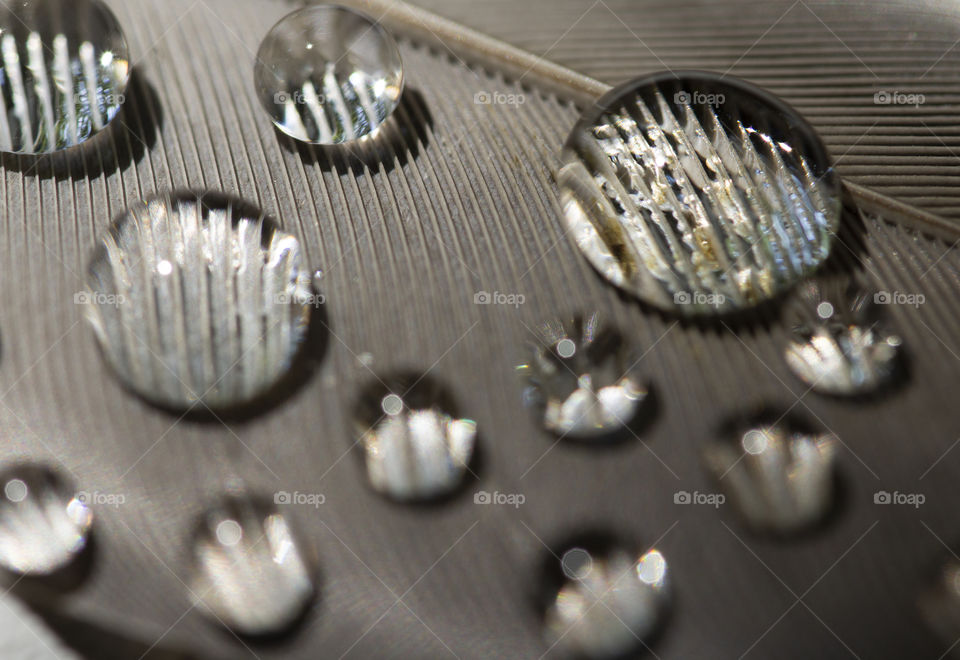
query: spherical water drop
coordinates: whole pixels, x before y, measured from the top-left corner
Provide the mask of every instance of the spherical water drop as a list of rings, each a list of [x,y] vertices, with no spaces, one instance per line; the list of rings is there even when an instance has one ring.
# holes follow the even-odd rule
[[[260,100],[276,126],[287,135],[304,142],[327,145],[348,142],[369,135],[382,125],[398,105],[403,86],[403,71],[400,53],[392,36],[370,18],[354,10],[334,5],[316,5],[294,11],[272,28],[260,46],[255,67],[255,83]]]
[[[810,388],[822,393],[843,396],[863,394],[877,389],[893,380],[899,366],[901,339],[886,330],[872,293],[852,283],[846,287],[810,282],[802,288],[794,306],[794,339],[788,343],[784,353],[787,364],[793,373]],[[809,313],[810,307],[815,307],[816,314]]]
[[[24,465],[8,469],[0,475],[0,481],[3,485],[3,495],[0,499],[0,566],[14,573],[32,575],[49,575],[68,566],[86,546],[93,520],[93,515],[82,494],[78,493],[54,472],[39,466]]]
[[[576,125],[565,147],[558,180],[566,225],[581,251],[605,278],[654,306],[686,315],[711,314],[746,308],[776,296],[816,269],[828,257],[840,214],[839,185],[820,140],[809,125],[789,106],[746,82],[699,73],[663,73],[627,83],[606,94]]]
[[[0,151],[32,154],[57,151],[82,143],[109,124],[122,106],[130,71],[129,52],[120,24],[107,6],[98,0],[20,0],[0,8],[0,88],[4,106],[0,111]]]
[[[562,574],[559,588],[548,600],[544,623],[546,640],[553,650],[576,657],[597,658],[622,657],[641,648],[662,623],[668,600],[667,564],[659,550],[651,550],[639,557],[622,546],[594,547],[577,545],[561,553]]]
[[[449,494],[461,485],[474,453],[477,431],[475,421],[457,417],[452,400],[439,385],[424,377],[404,374],[373,383],[363,393],[357,406],[355,425],[360,445],[364,452],[367,476],[376,490],[398,501],[426,500]]]
[[[598,313],[585,318],[577,317],[567,322],[556,320],[545,323],[541,329],[540,342],[531,347],[531,360],[517,368],[526,385],[524,395],[527,404],[536,411],[544,427],[555,434],[573,439],[589,439],[609,436],[638,421],[640,411],[649,394],[636,371],[639,361],[632,348],[614,329],[602,326]]]
[[[310,271],[303,267],[299,241],[278,229],[257,210],[222,196],[185,193],[154,198],[130,208],[104,237],[90,264],[86,313],[108,363],[126,384],[149,400],[177,409],[200,405],[223,409],[260,396],[285,374],[306,334],[309,312]]]
[[[206,512],[196,530],[192,547],[192,572],[189,584],[190,598],[214,619],[240,634],[256,636],[281,632],[297,621],[312,601],[316,590],[313,559],[294,532],[288,519],[273,506],[256,500],[232,497]]]
[[[822,520],[835,504],[835,468],[836,438],[829,434],[814,433],[788,416],[767,413],[747,422],[732,422],[724,432],[724,436],[703,449],[707,467],[729,500],[747,524],[758,531],[785,534],[801,531]]]

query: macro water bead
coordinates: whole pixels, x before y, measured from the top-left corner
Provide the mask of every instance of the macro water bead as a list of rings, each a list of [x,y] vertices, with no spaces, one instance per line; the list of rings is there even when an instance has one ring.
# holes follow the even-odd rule
[[[345,143],[368,136],[378,129],[397,107],[403,88],[403,69],[400,53],[392,36],[370,18],[356,11],[335,5],[315,5],[295,11],[284,18],[271,29],[260,46],[255,66],[255,84],[260,101],[276,126],[284,133],[303,142],[327,145]]]
[[[57,151],[80,144],[102,130],[113,120],[123,103],[131,67],[128,47],[119,22],[107,7],[98,0],[23,0],[0,5],[0,92],[4,105],[0,112],[0,151],[27,154],[37,154]]]
[[[823,146],[813,129],[789,105],[748,83],[710,73],[662,73],[625,84],[608,93],[580,119],[567,142],[558,178],[565,226],[580,250],[607,280],[652,305],[685,316],[710,315],[744,309],[776,297],[816,270],[828,258],[840,217],[839,184]]]

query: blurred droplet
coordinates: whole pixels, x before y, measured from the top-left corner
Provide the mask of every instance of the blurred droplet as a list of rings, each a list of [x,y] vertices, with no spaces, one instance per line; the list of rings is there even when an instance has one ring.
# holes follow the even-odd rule
[[[294,11],[272,28],[260,46],[255,67],[255,81],[260,101],[277,127],[289,136],[304,142],[329,145],[349,142],[372,134],[397,107],[403,87],[403,69],[400,53],[392,36],[372,19],[352,9],[334,5],[316,5]]]
[[[105,235],[89,266],[86,314],[108,363],[125,383],[147,399],[179,410],[200,404],[216,408],[232,407],[263,394],[286,373],[307,332],[310,272],[303,267],[300,245],[295,237],[281,231],[261,213],[235,200],[211,194],[182,193],[154,198],[131,207]]]
[[[241,634],[255,636],[275,634],[284,631],[302,615],[313,599],[316,589],[312,559],[298,539],[287,518],[270,505],[238,496],[226,499],[203,516],[193,538],[192,551],[193,566],[189,586],[191,599],[215,620]]]
[[[802,381],[816,391],[834,395],[857,395],[875,390],[888,383],[896,376],[902,340],[885,329],[879,310],[874,301],[874,294],[853,284],[846,287],[811,281],[801,288],[794,307],[794,337],[785,348],[785,359],[792,372]],[[815,308],[815,315],[808,311]]]
[[[93,515],[84,498],[53,471],[39,466],[23,465],[5,470],[0,477],[3,487],[3,496],[0,500],[0,566],[14,573],[32,575],[49,575],[69,565],[86,548],[93,520]]]
[[[787,534],[803,530],[820,521],[835,504],[835,466],[836,438],[828,434],[816,434],[801,428],[787,416],[765,415],[746,426],[739,423],[731,425],[726,437],[718,439],[704,449],[705,464],[729,500],[747,524],[759,531]]]
[[[573,439],[592,439],[611,435],[636,421],[649,393],[637,373],[639,357],[617,331],[601,324],[599,315],[595,313],[585,318],[579,316],[567,322],[556,320],[545,323],[541,329],[540,342],[532,346],[530,361],[516,368],[525,383],[524,400],[540,417],[544,427],[555,434]]]
[[[960,560],[951,556],[938,570],[932,583],[925,585],[919,600],[920,611],[927,624],[952,651],[956,646],[956,641],[960,636]],[[949,651],[940,658],[948,656]]]
[[[667,564],[659,550],[651,550],[639,558],[622,546],[606,547],[587,547],[573,546],[561,554],[562,579],[558,591],[549,599],[545,619],[545,635],[549,644],[562,655],[591,658],[605,658],[622,657],[632,651],[639,651],[663,622],[668,598]]]
[[[442,387],[425,377],[398,375],[382,382],[376,381],[362,393],[355,416],[355,426],[364,454],[368,479],[376,490],[396,500],[405,501],[430,499],[450,493],[461,485],[474,452],[477,431],[475,421],[457,417],[452,400]]]
[[[818,267],[829,254],[840,213],[839,188],[823,146],[813,129],[789,106],[745,81],[699,73],[662,73],[627,83],[606,94],[576,125],[563,152],[563,166],[558,176],[566,226],[584,255],[605,278],[654,306],[686,315],[713,314],[750,307],[789,288]]]
[[[129,52],[120,24],[106,5],[98,0],[20,0],[0,7],[0,88],[4,106],[0,111],[0,151],[30,154],[58,151],[84,142],[109,124],[123,104],[130,71]]]

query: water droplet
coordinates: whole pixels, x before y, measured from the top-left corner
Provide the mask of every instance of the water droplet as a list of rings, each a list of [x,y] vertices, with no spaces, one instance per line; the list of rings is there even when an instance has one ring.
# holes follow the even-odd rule
[[[341,6],[319,5],[294,11],[272,28],[260,46],[255,69],[255,82],[261,102],[278,128],[289,136],[305,142],[330,145],[348,142],[372,134],[398,106],[403,86],[403,68],[400,54],[394,39],[384,28],[362,13]]]
[[[852,284],[845,287],[809,281],[800,291],[794,310],[794,338],[785,348],[785,359],[792,372],[802,381],[816,391],[834,395],[855,395],[870,392],[891,381],[898,370],[901,341],[899,337],[886,331],[872,294]],[[815,315],[808,313],[811,307],[816,309]]]
[[[58,151],[84,142],[111,122],[123,103],[130,70],[128,47],[119,22],[100,0],[31,0],[12,3],[0,10],[0,78],[4,107],[0,113],[0,150],[28,154]]]
[[[283,631],[297,621],[312,601],[316,590],[312,558],[291,528],[290,521],[271,505],[255,500],[232,496],[206,512],[196,530],[192,548],[193,568],[189,585],[191,600],[213,618],[241,634],[254,636],[273,634]]]
[[[640,409],[649,395],[636,370],[639,361],[632,348],[614,328],[602,326],[599,315],[595,313],[585,318],[578,316],[567,322],[553,320],[543,324],[540,334],[541,341],[531,348],[532,356],[530,362],[518,366],[517,370],[526,383],[524,398],[527,404],[537,412],[545,428],[558,435],[575,439],[588,439],[607,436],[628,426],[638,419]]]
[[[766,413],[747,423],[731,422],[724,431],[724,437],[704,449],[704,456],[707,467],[731,503],[750,526],[759,531],[787,534],[803,530],[822,520],[835,503],[835,466],[836,438],[832,435],[814,433],[787,416]]]
[[[0,477],[4,495],[0,500],[0,566],[13,573],[35,575],[49,575],[68,566],[86,546],[94,517],[83,499],[55,473],[43,467],[23,465],[6,470]]]
[[[592,658],[620,657],[643,646],[663,620],[668,598],[667,564],[659,550],[651,550],[640,557],[621,546],[608,547],[574,546],[563,552],[561,558],[562,578],[559,588],[549,600],[545,618],[545,635],[549,644],[561,654]]]
[[[664,73],[626,83],[607,95],[577,123],[563,152],[563,166],[558,176],[566,225],[581,251],[605,278],[654,306],[687,315],[712,314],[746,308],[776,296],[816,269],[828,256],[840,215],[839,188],[824,148],[811,127],[787,105],[746,82],[699,73],[673,74]]]
[[[371,484],[378,491],[398,501],[426,500],[449,494],[462,483],[474,453],[477,431],[475,421],[457,417],[452,400],[440,386],[426,377],[403,374],[373,384],[364,391],[357,406],[355,422],[360,444],[364,451],[367,473]]]
[[[131,207],[104,237],[90,264],[88,283],[91,293],[86,313],[108,363],[129,386],[149,400],[178,409],[199,404],[221,409],[251,400],[268,389],[285,374],[305,336],[308,322],[309,270],[302,268],[299,241],[241,202],[214,195],[185,193],[154,198]]]
[[[925,621],[940,637],[947,644],[953,644],[960,636],[960,561],[951,556],[940,568],[931,584],[926,585],[920,596],[919,605],[921,613]]]

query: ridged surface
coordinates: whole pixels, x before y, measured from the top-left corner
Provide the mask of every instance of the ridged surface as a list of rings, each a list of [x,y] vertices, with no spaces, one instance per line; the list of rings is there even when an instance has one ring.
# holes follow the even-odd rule
[[[661,550],[670,563],[677,605],[654,649],[660,658],[842,658],[853,653],[862,658],[936,658],[947,649],[922,624],[915,608],[918,590],[948,555],[943,545],[960,538],[955,496],[960,457],[954,385],[960,356],[960,254],[948,244],[846,209],[834,269],[858,271],[878,290],[925,293],[927,305],[889,307],[889,322],[910,350],[910,379],[880,401],[842,402],[808,393],[782,361],[789,331],[774,314],[726,326],[683,324],[623,298],[596,274],[564,233],[553,174],[578,109],[437,53],[402,42],[409,83],[395,119],[383,126],[388,148],[360,150],[366,161],[298,146],[278,134],[260,106],[251,82],[253,54],[266,31],[290,6],[265,0],[167,1],[113,3],[130,38],[137,67],[121,123],[68,159],[64,153],[41,163],[5,156],[0,184],[0,429],[0,458],[35,457],[62,466],[85,491],[126,494],[124,506],[98,506],[97,566],[84,585],[56,602],[57,612],[204,658],[255,657],[193,608],[180,580],[189,579],[188,538],[198,515],[227,488],[326,494],[324,505],[289,511],[322,559],[321,598],[288,644],[251,647],[258,658],[385,658],[538,658],[546,648],[530,590],[549,543],[588,526],[615,530]],[[307,264],[322,266],[328,344],[312,377],[280,406],[243,423],[179,421],[131,396],[111,377],[74,301],[94,246],[117,214],[155,192],[183,188],[220,189],[255,204],[300,240]],[[792,406],[843,440],[838,456],[846,502],[822,532],[792,543],[768,543],[746,534],[727,509],[673,504],[676,491],[709,490],[700,452],[728,412],[757,402]],[[657,392],[658,413],[641,436],[599,453],[557,444],[523,408],[513,367],[527,356],[525,345],[544,319],[596,309],[646,351],[640,366]],[[469,490],[436,507],[412,508],[390,503],[366,486],[349,415],[362,385],[402,367],[428,371],[449,387],[463,414],[479,422],[483,459],[475,489],[527,495],[523,506],[479,505]],[[924,508],[874,506],[875,491],[924,491]],[[525,294],[524,305],[473,304],[478,291]],[[516,106],[474,103],[483,90],[526,96]],[[615,43],[591,40],[590,57],[620,57]],[[762,4],[736,16],[752,26]],[[876,35],[891,27],[874,11]]]
[[[960,100],[960,47],[956,44],[960,7],[955,0],[849,0],[838,2],[819,0],[774,0],[770,2],[694,0],[636,2],[632,0],[554,0],[546,11],[540,2],[517,3],[512,0],[417,0],[413,3],[613,85],[663,69],[703,69],[740,76],[779,95],[795,106],[822,134],[842,176],[960,222],[960,170],[956,166],[960,145],[956,107]],[[916,106],[910,96],[921,95],[924,101]]]

